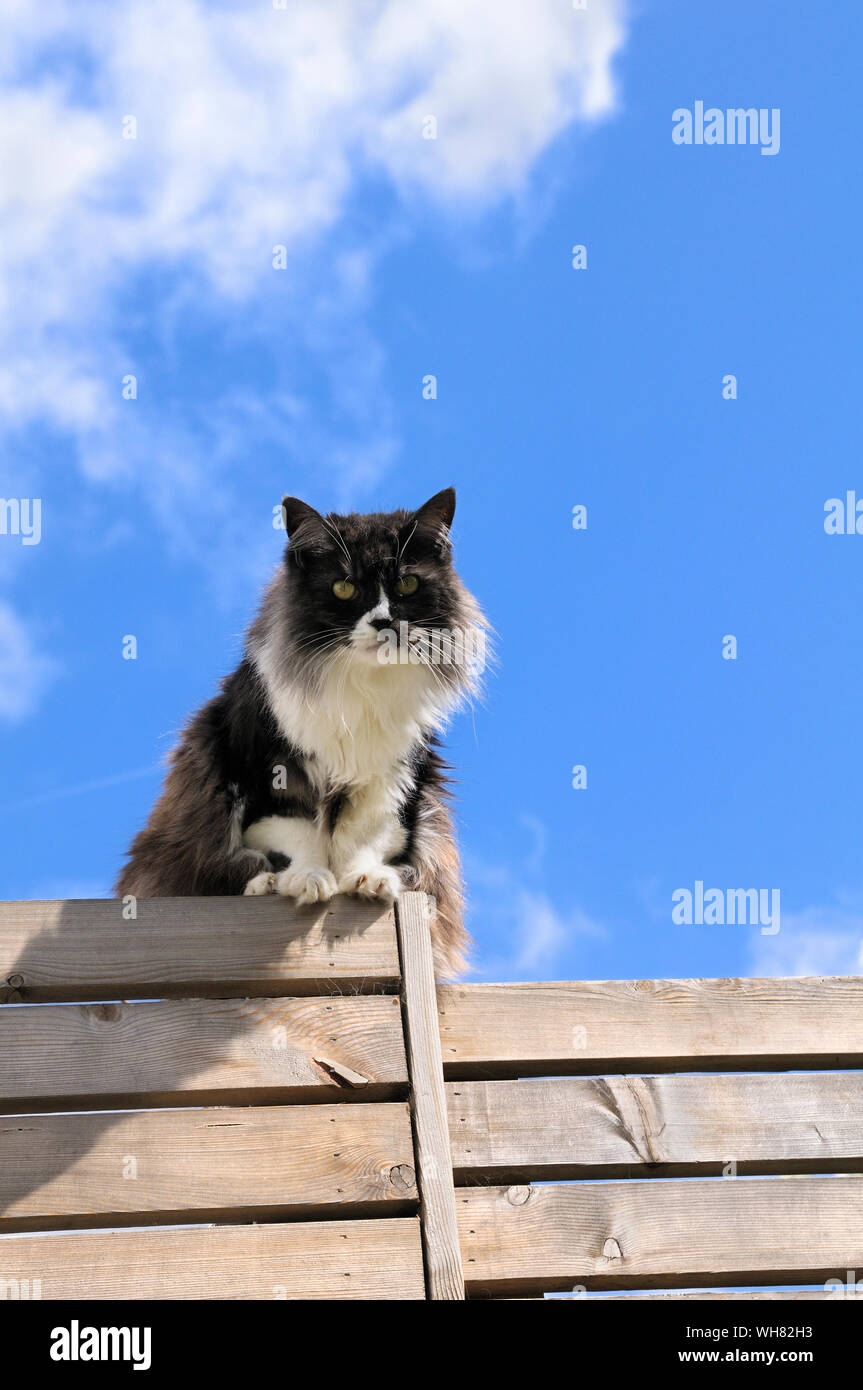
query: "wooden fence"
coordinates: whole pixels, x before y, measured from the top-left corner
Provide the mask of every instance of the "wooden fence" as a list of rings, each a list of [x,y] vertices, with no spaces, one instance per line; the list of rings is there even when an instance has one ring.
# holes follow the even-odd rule
[[[546,1292],[598,1291],[635,1297],[816,1298],[854,1296],[863,1274],[863,990],[862,979],[636,981],[434,986],[429,937],[430,899],[409,893],[394,912],[346,899],[299,911],[279,898],[140,901],[133,921],[116,901],[1,904],[0,914],[0,1296],[51,1298],[388,1299],[535,1298]]]

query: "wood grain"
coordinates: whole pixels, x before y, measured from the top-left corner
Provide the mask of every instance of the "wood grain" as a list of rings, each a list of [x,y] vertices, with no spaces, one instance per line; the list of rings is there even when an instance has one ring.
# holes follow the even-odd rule
[[[445,985],[438,987],[442,1050],[446,1079],[589,1073],[613,1069],[624,1071],[722,1070],[856,1066],[863,1057],[863,977],[828,978],[663,980]]]
[[[8,1006],[0,1008],[0,1111],[113,1106],[224,1103],[394,1098],[408,1083],[398,997],[394,996],[345,997],[256,1000],[201,1000],[82,1005]]]
[[[394,988],[398,981],[398,955],[393,910],[342,896],[318,907],[299,908],[289,899],[270,897],[185,898],[137,900],[137,919],[125,921],[121,899],[0,903],[0,1002],[83,1001],[162,997],[295,995]]]
[[[464,1300],[464,1285],[457,1222],[438,1026],[430,927],[435,904],[423,893],[407,893],[397,903],[397,918],[402,964],[405,1034],[411,1085],[411,1109],[413,1117],[428,1293],[431,1300]]]
[[[372,1105],[275,1106],[0,1117],[0,1231],[209,1219],[252,1219],[289,1210],[291,1215],[354,1215],[358,1212],[410,1210],[417,1198],[410,1117],[406,1103]]]
[[[446,1083],[452,1159],[458,1181],[480,1177],[500,1182],[523,1182],[533,1179],[715,1174],[740,1173],[863,1171],[863,1072],[842,1073],[657,1075]]]
[[[40,1280],[42,1300],[281,1299],[357,1299],[416,1300],[424,1297],[421,1243],[417,1218],[391,1219],[165,1229],[148,1231],[84,1232],[1,1238],[0,1243],[0,1276],[4,1281]]]
[[[647,1287],[766,1284],[822,1284],[830,1277],[846,1278],[847,1270],[863,1271],[863,1176],[795,1177],[606,1182],[567,1185],[458,1188],[457,1203],[466,1281],[471,1294]]]

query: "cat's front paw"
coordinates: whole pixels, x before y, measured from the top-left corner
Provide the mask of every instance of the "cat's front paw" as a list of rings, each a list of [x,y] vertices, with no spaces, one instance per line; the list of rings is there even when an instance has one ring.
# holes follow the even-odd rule
[[[279,895],[294,898],[299,905],[309,905],[330,900],[337,892],[336,880],[331,872],[326,869],[303,870],[290,867],[275,875],[275,890]]]
[[[271,872],[261,872],[250,879],[245,886],[243,896],[250,896],[266,895],[275,893],[276,889],[275,883],[276,875]]]
[[[382,863],[348,871],[341,880],[338,886],[339,892],[355,896],[392,903],[398,898],[402,887],[402,880],[398,870],[391,866]]]

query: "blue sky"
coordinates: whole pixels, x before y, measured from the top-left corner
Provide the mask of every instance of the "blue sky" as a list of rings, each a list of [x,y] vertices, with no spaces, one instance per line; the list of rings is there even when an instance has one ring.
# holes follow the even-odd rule
[[[483,701],[451,730],[478,978],[583,978],[858,972],[863,928],[860,702],[863,537],[825,535],[824,502],[863,486],[859,437],[858,5],[690,3],[477,5],[470,20],[444,0],[416,5],[412,29],[388,4],[375,6],[374,44],[343,5],[271,15],[266,6],[193,4],[112,8],[94,0],[42,14],[13,5],[13,38],[2,56],[6,246],[3,253],[3,496],[42,498],[42,542],[0,535],[0,730],[3,764],[0,893],[4,898],[107,895],[129,838],[147,817],[175,731],[238,658],[244,628],[281,546],[271,510],[287,490],[323,509],[411,506],[451,482],[460,494],[454,534],[461,571],[496,626],[500,661]],[[696,103],[781,110],[781,150],[769,158],[756,147],[674,145],[671,112]],[[780,889],[782,927],[674,925],[671,894],[700,880],[708,887]],[[434,112],[438,140],[417,138],[422,117]],[[587,245],[587,269],[571,269],[573,244]],[[573,505],[588,507],[587,530],[571,529]],[[138,119],[137,140],[117,135],[127,113]],[[421,398],[424,374],[438,377],[437,400]],[[571,788],[572,765],[587,766],[587,789]],[[138,660],[122,660],[124,635],[137,636]],[[121,398],[126,373],[138,377],[138,399]],[[271,268],[275,244],[286,245],[288,270]],[[738,377],[738,399],[722,399],[725,374]],[[738,638],[737,660],[722,659],[725,635]]]

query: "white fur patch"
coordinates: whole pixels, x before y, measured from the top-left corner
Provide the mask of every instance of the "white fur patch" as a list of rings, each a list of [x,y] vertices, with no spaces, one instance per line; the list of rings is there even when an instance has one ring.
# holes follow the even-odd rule
[[[271,872],[261,872],[250,879],[246,885],[244,891],[245,896],[269,895],[275,893],[275,874]]]
[[[370,864],[364,867],[356,865],[347,873],[338,886],[340,892],[380,901],[393,902],[398,898],[402,885],[401,877],[394,867],[384,864]]]
[[[261,819],[248,826],[243,835],[243,842],[246,847],[263,852],[276,851],[310,867],[326,865],[326,852],[321,831],[317,823],[306,818],[287,816],[272,815]]]
[[[377,779],[388,779],[424,735],[442,727],[455,698],[426,667],[377,662],[377,651],[370,663],[351,647],[342,648],[331,658],[325,675],[313,694],[290,682],[279,682],[276,665],[267,645],[255,654],[256,665],[264,683],[272,711],[285,738],[304,753],[313,755],[318,765],[319,791],[345,789]]]
[[[302,906],[330,900],[338,890],[335,878],[327,869],[308,870],[296,868],[292,865],[275,876],[275,891],[282,896],[292,897]]]
[[[253,654],[274,715],[285,738],[308,757],[304,769],[320,797],[338,791],[346,798],[332,836],[322,822],[270,815],[247,828],[242,840],[250,848],[279,851],[291,857],[291,866],[277,878],[277,891],[288,891],[280,882],[297,887],[297,875],[307,878],[328,871],[340,890],[393,900],[402,880],[388,862],[403,850],[407,839],[399,813],[413,785],[408,757],[424,737],[442,726],[456,698],[425,666],[379,663],[377,633],[368,620],[373,616],[389,616],[389,607],[382,589],[381,602],[357,623],[349,646],[335,652],[314,694],[278,677],[278,666],[267,641]],[[301,902],[318,900],[292,891]],[[311,884],[303,893],[316,891]]]

